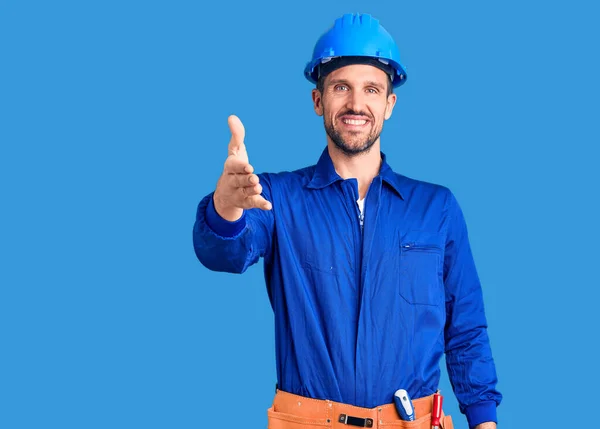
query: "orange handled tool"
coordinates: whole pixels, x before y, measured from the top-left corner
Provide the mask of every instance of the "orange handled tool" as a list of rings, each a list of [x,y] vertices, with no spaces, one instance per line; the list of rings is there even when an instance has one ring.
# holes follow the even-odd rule
[[[440,421],[442,413],[442,406],[443,398],[441,394],[440,395],[439,390],[434,394],[433,400],[432,415],[432,419],[431,423],[432,425],[432,429],[439,429]]]

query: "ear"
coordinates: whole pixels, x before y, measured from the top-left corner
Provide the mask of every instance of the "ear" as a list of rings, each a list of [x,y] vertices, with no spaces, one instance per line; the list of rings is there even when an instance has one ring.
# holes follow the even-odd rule
[[[322,116],[323,114],[322,93],[316,88],[312,90],[312,95],[313,105],[315,112],[318,116]]]
[[[387,98],[385,113],[385,120],[387,120],[391,117],[393,109],[396,103],[397,97],[395,93],[391,93]]]

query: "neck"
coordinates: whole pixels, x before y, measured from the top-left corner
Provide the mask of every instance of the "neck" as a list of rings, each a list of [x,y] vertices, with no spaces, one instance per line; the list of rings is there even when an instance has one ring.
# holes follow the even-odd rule
[[[380,143],[378,139],[371,147],[368,152],[357,154],[359,155],[349,156],[336,147],[332,142],[328,142],[328,151],[333,163],[335,169],[338,175],[344,179],[356,178],[358,182],[358,189],[360,199],[364,198],[372,181],[379,173],[381,165]]]

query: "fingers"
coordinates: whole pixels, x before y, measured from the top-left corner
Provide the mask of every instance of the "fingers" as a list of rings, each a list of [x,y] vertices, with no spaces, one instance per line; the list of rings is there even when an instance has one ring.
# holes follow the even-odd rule
[[[272,204],[263,197],[260,195],[256,195],[246,198],[246,200],[249,204],[249,208],[256,208],[264,210],[271,210],[272,208]]]
[[[257,175],[253,174],[229,174],[225,179],[230,187],[235,189],[255,186],[259,184],[259,179]]]
[[[256,195],[260,195],[262,192],[262,187],[259,183],[254,185],[246,186],[238,188],[244,198],[251,197]]]
[[[259,181],[258,176],[251,174],[253,175],[230,175],[229,180],[230,181],[229,185],[232,190],[232,200],[235,206],[240,208],[247,209],[258,208],[266,210],[271,210],[271,203],[266,200],[262,195],[263,188]]]
[[[235,156],[229,156],[225,164],[224,171],[224,180],[230,189],[251,188],[258,185],[259,187],[257,192],[244,194],[244,196],[259,194],[262,190],[259,184],[259,177],[255,174],[253,174],[253,168],[251,165]]]
[[[249,164],[247,160],[235,155],[230,155],[226,160],[224,166],[224,172],[231,174],[248,174],[253,172],[253,167]]]

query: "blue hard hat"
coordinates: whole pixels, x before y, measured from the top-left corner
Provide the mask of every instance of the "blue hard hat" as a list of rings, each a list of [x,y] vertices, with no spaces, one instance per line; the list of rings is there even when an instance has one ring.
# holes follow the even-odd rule
[[[376,59],[389,66],[393,69],[392,86],[397,87],[403,84],[407,77],[404,67],[400,64],[400,56],[398,47],[389,33],[380,25],[378,20],[367,14],[345,14],[337,19],[332,27],[320,37],[314,48],[312,59],[306,66],[304,72],[306,78],[311,82],[316,84],[319,76],[319,69],[320,65],[338,57],[368,57]]]

